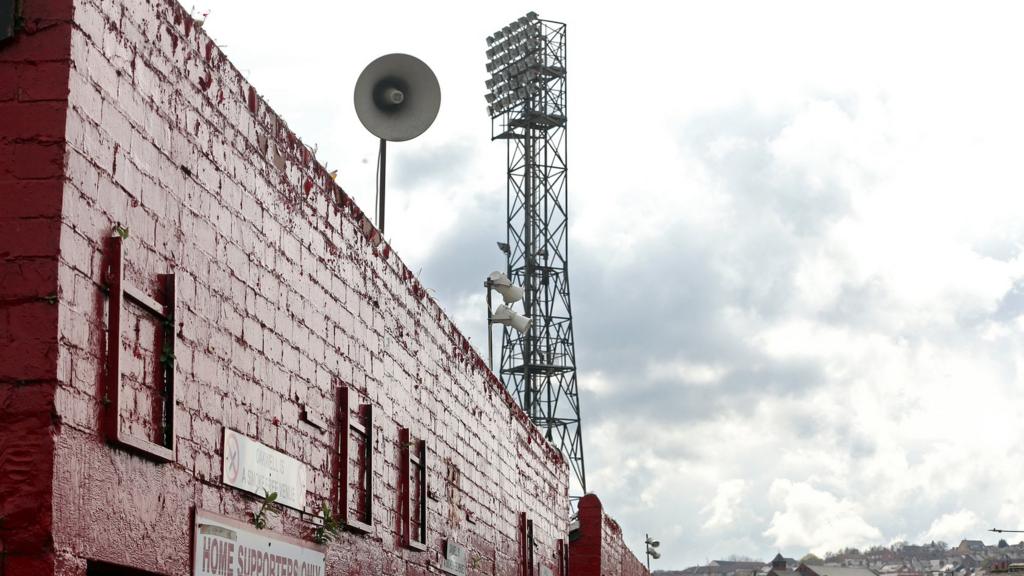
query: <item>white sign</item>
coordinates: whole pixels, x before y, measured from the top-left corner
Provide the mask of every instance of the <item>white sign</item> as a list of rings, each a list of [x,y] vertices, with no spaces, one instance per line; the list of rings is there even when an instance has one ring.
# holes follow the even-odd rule
[[[225,484],[262,496],[266,493],[277,493],[277,503],[300,510],[304,510],[307,487],[307,468],[302,462],[225,427],[222,466],[222,477]]]
[[[266,530],[257,530],[252,526],[204,510],[196,509],[194,530],[193,576],[325,576],[325,549],[321,546]]]
[[[463,547],[447,539],[445,549],[445,556],[441,568],[445,572],[458,576],[466,576],[467,572],[468,557],[467,550]]]

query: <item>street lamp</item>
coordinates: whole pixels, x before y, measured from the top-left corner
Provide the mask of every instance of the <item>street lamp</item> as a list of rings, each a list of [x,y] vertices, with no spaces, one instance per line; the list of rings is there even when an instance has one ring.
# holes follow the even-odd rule
[[[493,342],[491,326],[496,323],[510,326],[522,334],[528,331],[532,323],[532,320],[513,311],[508,305],[522,300],[525,294],[523,288],[512,284],[511,280],[503,273],[496,271],[489,275],[484,284],[486,291],[486,301],[488,313],[488,356],[489,368],[493,371]],[[492,289],[501,294],[504,303],[498,306],[492,313],[491,294]]]
[[[645,538],[647,562],[647,569],[650,574],[650,562],[651,558],[656,559],[660,559],[660,553],[655,549],[660,546],[660,542],[652,538],[649,534],[645,534],[646,538]]]

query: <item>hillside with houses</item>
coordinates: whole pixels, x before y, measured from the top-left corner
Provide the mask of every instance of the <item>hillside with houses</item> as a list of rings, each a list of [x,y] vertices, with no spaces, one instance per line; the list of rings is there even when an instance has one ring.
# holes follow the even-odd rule
[[[655,570],[654,574],[660,576],[981,576],[1014,572],[1024,573],[1024,541],[1012,545],[1002,539],[996,545],[988,545],[980,540],[962,540],[958,546],[950,548],[944,541],[920,545],[897,543],[889,547],[877,546],[864,550],[850,548],[826,554],[823,559],[810,554],[799,560],[777,556],[769,562],[746,560],[723,560],[710,562],[706,565],[690,567],[683,570]]]

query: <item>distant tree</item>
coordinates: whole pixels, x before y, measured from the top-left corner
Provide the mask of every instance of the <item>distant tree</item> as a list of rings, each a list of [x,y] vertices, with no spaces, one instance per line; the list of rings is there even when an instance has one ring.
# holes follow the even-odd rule
[[[868,549],[868,552],[874,554],[879,554],[879,553],[888,551],[889,550],[885,547],[881,545],[874,545]]]
[[[946,542],[942,541],[939,541],[935,543],[936,547],[944,551],[949,550],[949,546]]]
[[[821,558],[812,553],[808,553],[800,559],[800,562],[807,565],[821,565],[824,563]]]
[[[732,554],[727,557],[726,561],[743,562],[754,562],[759,561],[756,559],[746,555],[736,554]]]
[[[1005,548],[1009,547],[1009,545],[1006,541],[1005,539],[1000,539],[997,545],[998,548]]]

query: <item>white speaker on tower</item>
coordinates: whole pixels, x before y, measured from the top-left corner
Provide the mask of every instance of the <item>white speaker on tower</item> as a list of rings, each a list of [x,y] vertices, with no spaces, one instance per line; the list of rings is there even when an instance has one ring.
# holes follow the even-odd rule
[[[426,131],[434,121],[439,110],[441,98],[439,83],[431,69],[422,61],[411,55],[396,53],[379,57],[366,67],[357,80],[354,92],[354,105],[359,120],[370,133],[380,138],[380,153],[377,226],[383,234],[384,228],[384,207],[386,164],[386,141],[397,142],[411,140]]]

